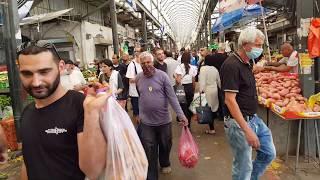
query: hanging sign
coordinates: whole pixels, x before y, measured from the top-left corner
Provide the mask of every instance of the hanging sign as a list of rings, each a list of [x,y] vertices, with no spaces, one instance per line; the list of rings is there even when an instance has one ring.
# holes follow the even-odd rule
[[[243,8],[247,5],[245,1],[246,0],[219,0],[219,13],[226,13],[239,9]]]

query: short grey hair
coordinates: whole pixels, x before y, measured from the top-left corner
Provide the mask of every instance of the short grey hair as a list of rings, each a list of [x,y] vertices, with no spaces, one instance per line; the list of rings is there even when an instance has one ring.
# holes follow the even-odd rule
[[[246,43],[254,43],[257,37],[259,37],[263,39],[264,41],[265,37],[265,34],[264,36],[263,32],[258,29],[250,27],[248,28],[247,28],[241,31],[240,35],[238,39],[238,44],[239,48],[243,46]]]
[[[140,57],[140,63],[142,59],[150,58],[153,62],[154,60],[154,58],[152,54],[147,51],[145,51],[141,53],[139,57]]]

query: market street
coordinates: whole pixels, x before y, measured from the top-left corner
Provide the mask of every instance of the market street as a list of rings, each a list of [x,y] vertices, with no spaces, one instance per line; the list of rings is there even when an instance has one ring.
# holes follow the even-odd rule
[[[217,135],[209,135],[204,133],[207,125],[199,125],[195,122],[192,122],[192,132],[200,149],[200,158],[196,167],[192,169],[187,169],[181,166],[178,157],[178,144],[181,131],[181,127],[173,120],[173,148],[171,152],[171,161],[173,170],[171,174],[166,175],[160,174],[160,180],[211,180],[216,179],[223,180],[227,180],[231,179],[231,171],[232,157],[229,145],[226,140],[223,128],[223,121],[215,121],[217,131]],[[295,175],[292,169],[288,169],[282,162],[281,167],[276,170],[269,168],[268,172],[263,176],[262,180],[315,180],[320,178],[320,173],[317,169],[305,171],[298,171],[297,175]],[[20,169],[21,161],[13,160],[10,164],[10,166],[0,165],[0,172],[9,175],[9,180],[13,180],[20,179]],[[293,162],[294,161],[290,161],[292,166]],[[174,118],[174,113],[172,115]]]
[[[0,180],[197,180],[320,180],[320,19],[319,0],[104,0],[1,0],[0,5],[0,106]]]

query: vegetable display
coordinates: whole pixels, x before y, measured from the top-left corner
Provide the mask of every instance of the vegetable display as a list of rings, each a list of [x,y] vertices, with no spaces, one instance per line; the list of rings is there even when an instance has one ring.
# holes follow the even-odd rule
[[[9,88],[8,73],[7,71],[3,71],[1,72],[0,73],[0,89],[5,89]]]
[[[320,107],[317,103],[312,107],[308,107],[308,98],[303,97],[299,82],[298,75],[296,74],[284,73],[266,72],[262,72],[264,73],[255,74],[256,83],[258,95],[260,96],[259,99],[266,105],[273,108],[277,112],[281,114],[285,112],[294,112],[298,115],[303,115],[303,113],[314,112],[320,112]]]

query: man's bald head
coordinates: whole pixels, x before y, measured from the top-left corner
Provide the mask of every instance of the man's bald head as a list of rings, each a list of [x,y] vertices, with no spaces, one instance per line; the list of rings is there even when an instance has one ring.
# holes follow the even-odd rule
[[[281,47],[281,54],[285,57],[290,57],[291,53],[294,51],[293,46],[289,43],[284,43]]]

